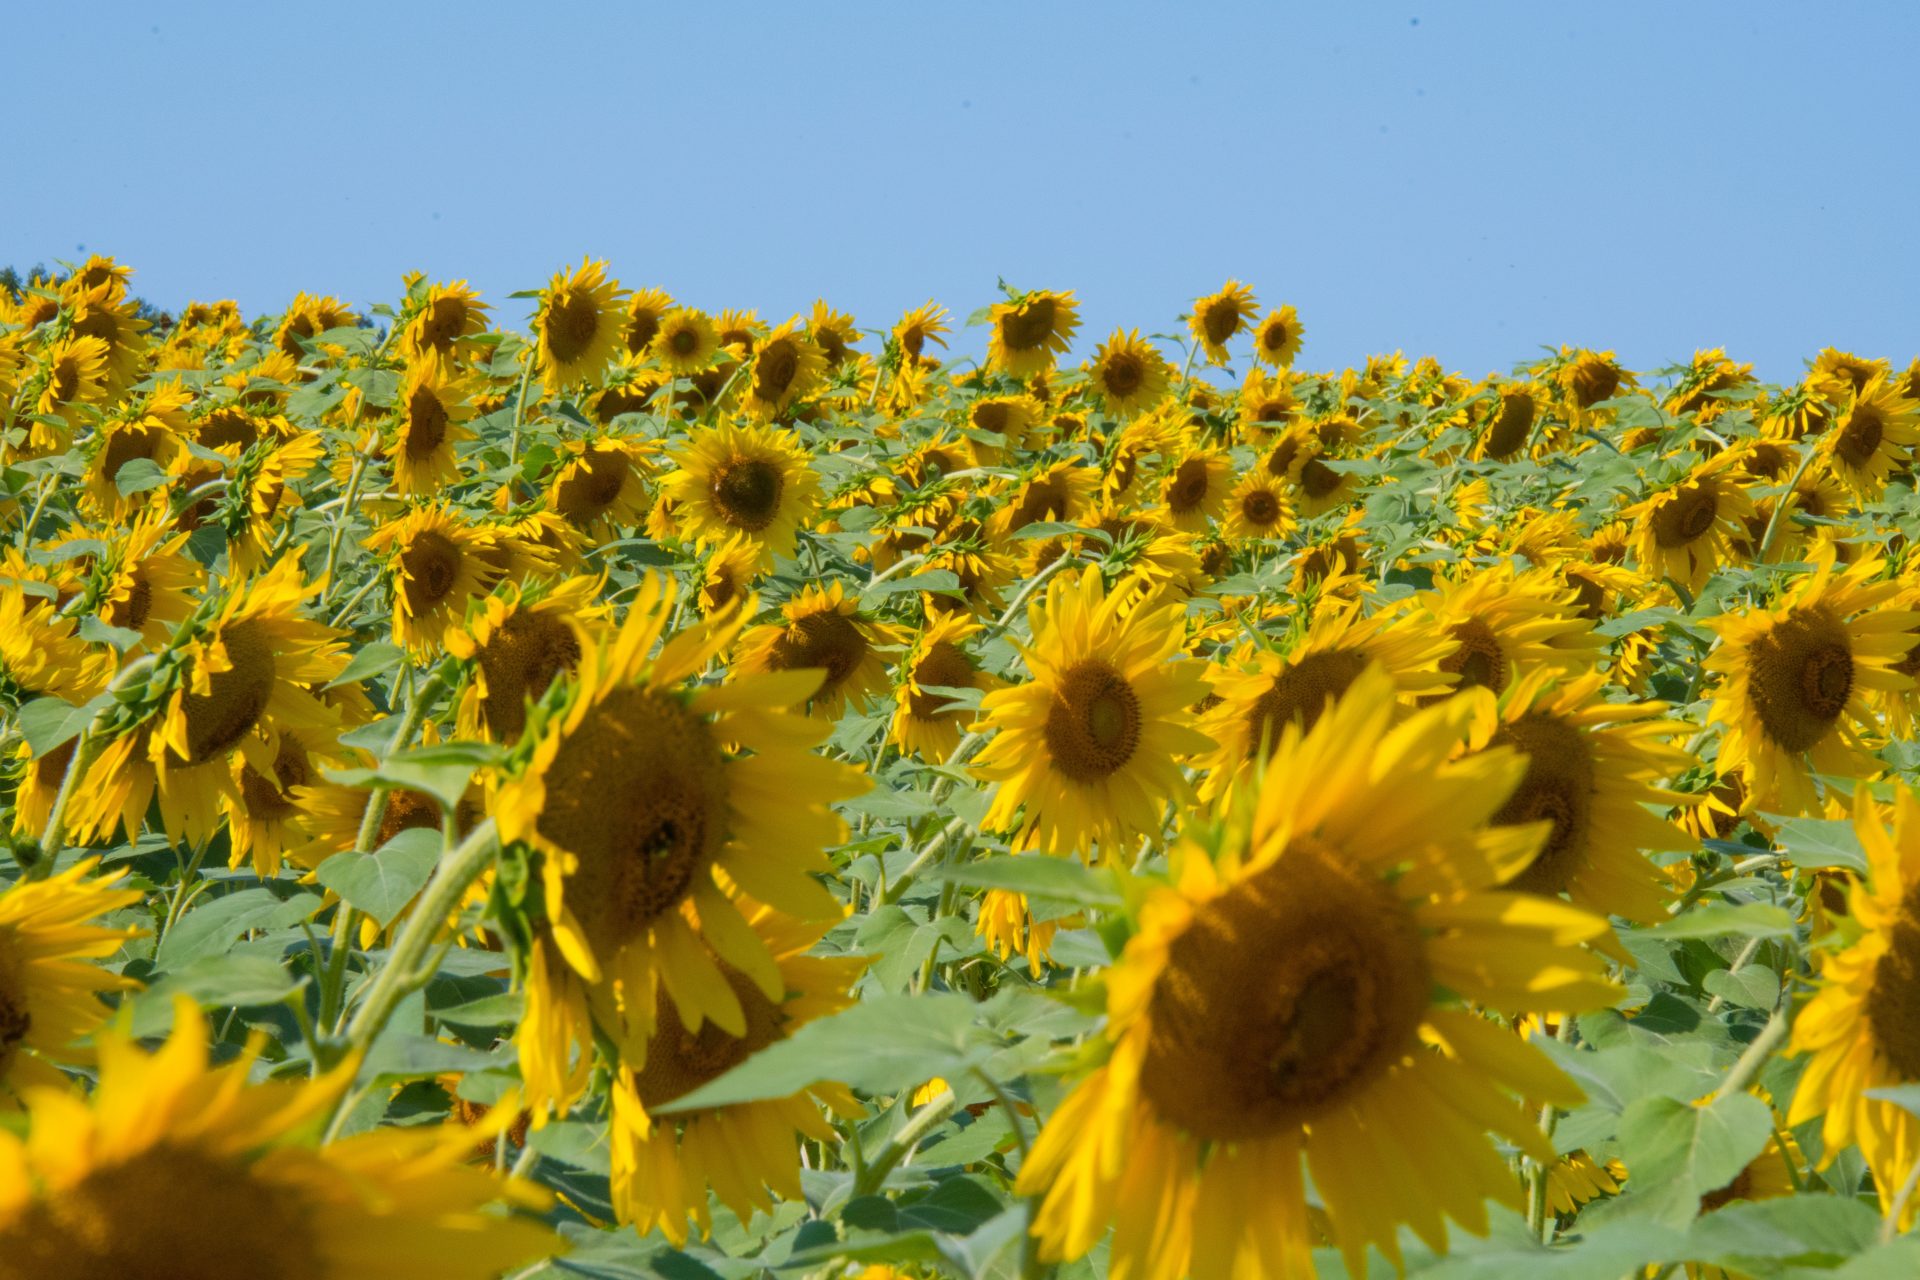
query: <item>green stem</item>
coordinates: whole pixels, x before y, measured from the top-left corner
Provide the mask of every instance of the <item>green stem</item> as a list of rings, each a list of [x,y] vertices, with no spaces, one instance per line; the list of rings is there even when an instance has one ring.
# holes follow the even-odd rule
[[[865,1163],[856,1176],[853,1193],[855,1197],[877,1193],[890,1173],[910,1154],[914,1147],[953,1113],[958,1102],[950,1087],[909,1118],[901,1128],[872,1160]]]
[[[1713,1096],[1715,1101],[1745,1090],[1757,1075],[1764,1064],[1786,1039],[1789,1027],[1784,1005],[1785,984],[1783,984],[1783,1003],[1773,1014],[1758,1036],[1750,1043]]]
[[[1766,564],[1782,518],[1793,500],[1800,481],[1811,464],[1817,451],[1810,444],[1789,481],[1776,500],[1775,507],[1765,530],[1755,559],[1756,563]]]

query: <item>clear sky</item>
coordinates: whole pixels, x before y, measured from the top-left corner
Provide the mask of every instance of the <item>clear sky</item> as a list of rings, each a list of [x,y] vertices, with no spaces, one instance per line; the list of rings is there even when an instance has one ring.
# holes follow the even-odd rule
[[[591,253],[628,286],[656,284],[698,307],[752,306],[776,322],[822,295],[874,328],[932,296],[961,316],[995,297],[994,282],[1077,290],[1083,304],[1082,354],[1117,324],[1168,333],[1191,300],[1233,276],[1253,284],[1263,305],[1294,302],[1307,331],[1302,367],[1337,367],[1397,347],[1478,376],[1562,342],[1616,348],[1629,367],[1652,368],[1719,344],[1769,378],[1792,378],[1824,343],[1904,362],[1920,350],[1920,99],[1911,64],[1920,43],[1920,3],[1453,3],[1319,4],[930,3],[432,4],[59,4],[15,5],[7,15],[11,144],[0,203],[0,263],[108,252],[137,267],[136,290],[161,306],[233,296],[250,312],[277,312],[301,288],[364,304],[397,296],[403,271],[468,280],[497,302]]]

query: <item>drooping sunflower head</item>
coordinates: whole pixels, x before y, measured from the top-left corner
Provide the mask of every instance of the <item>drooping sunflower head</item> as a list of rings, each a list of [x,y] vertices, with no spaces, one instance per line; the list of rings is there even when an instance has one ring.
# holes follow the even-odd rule
[[[411,361],[431,356],[447,362],[461,362],[473,345],[471,340],[489,329],[488,306],[465,280],[426,286],[409,308],[411,315],[401,336],[401,348]]]
[[[596,379],[620,350],[624,317],[621,287],[606,275],[606,263],[584,259],[580,267],[556,273],[542,294],[533,320],[538,339],[537,351],[546,390],[554,394],[573,384]]]
[[[999,500],[1005,503],[988,524],[994,536],[1008,536],[1036,522],[1073,522],[1089,507],[1100,478],[1093,468],[1076,459],[1068,459],[1035,468],[1009,484]]]
[[[1570,411],[1578,422],[1586,422],[1594,406],[1617,396],[1623,391],[1638,385],[1636,376],[1618,364],[1612,351],[1569,350],[1564,348],[1555,379]]]
[[[687,376],[702,372],[713,364],[720,347],[719,333],[711,317],[696,308],[680,307],[666,312],[660,319],[649,353],[675,376]]]
[[[548,490],[551,509],[583,533],[600,533],[638,524],[647,512],[646,461],[651,446],[611,433],[584,440],[565,441],[562,464],[555,470]]]
[[[330,330],[355,326],[360,318],[345,304],[335,297],[311,295],[303,292],[298,294],[283,316],[273,335],[273,344],[283,353],[296,361],[306,360],[311,341]]]
[[[131,465],[151,466],[170,477],[184,473],[191,459],[186,444],[190,395],[179,383],[167,383],[149,394],[119,405],[102,424],[87,449],[90,455],[85,484],[91,507],[113,521],[120,521],[155,500],[152,484],[122,490],[123,471]]]
[[[769,333],[757,346],[746,378],[742,409],[753,418],[764,421],[783,415],[819,384],[826,366],[826,359],[820,348],[805,334],[797,317]]]
[[[86,406],[97,404],[108,396],[108,348],[102,340],[90,337],[68,336],[50,346],[41,359],[42,390],[34,410],[40,415],[59,417],[72,426]],[[37,449],[52,449],[57,438],[45,432],[45,424],[36,423],[32,444]]]
[[[436,355],[415,359],[399,392],[393,438],[386,444],[396,490],[405,495],[432,494],[457,479],[459,472],[454,446],[475,436],[464,424],[472,417],[471,384],[448,361]]]
[[[1698,350],[1669,393],[1664,408],[1671,414],[1693,414],[1698,422],[1706,424],[1738,404],[1754,388],[1751,364],[1738,364],[1728,358],[1723,348]]]
[[[599,584],[590,578],[572,577],[556,585],[525,588],[511,582],[489,594],[461,627],[447,631],[447,652],[475,663],[475,670],[461,698],[458,714],[461,736],[515,743],[527,724],[527,703],[540,701],[555,682],[570,675],[580,664],[585,634],[604,624],[605,607],[596,603]]]
[[[1072,293],[1043,290],[1022,295],[991,307],[988,367],[1022,380],[1051,371],[1058,355],[1065,353],[1079,324],[1078,305]]]
[[[1544,388],[1532,381],[1518,382],[1502,382],[1494,383],[1485,419],[1475,443],[1474,456],[1500,461],[1506,461],[1524,455],[1534,441],[1547,407],[1547,396]]]
[[[1828,346],[1818,353],[1810,368],[1809,378],[1840,383],[1851,389],[1856,395],[1863,392],[1872,381],[1890,379],[1892,371],[1890,362],[1883,359],[1869,359]]]
[[[807,325],[808,336],[822,353],[829,369],[837,369],[850,358],[858,354],[852,349],[861,337],[853,314],[838,312],[823,299],[816,301]]]
[[[847,596],[841,581],[824,588],[810,584],[782,608],[784,622],[755,627],[742,636],[738,665],[743,672],[819,671],[823,675],[803,703],[817,718],[836,719],[850,702],[857,704],[886,686],[886,662],[878,646],[898,641],[896,628],[860,616],[857,600]]]
[[[1165,360],[1151,344],[1140,337],[1137,330],[1127,331],[1116,329],[1110,338],[1097,349],[1089,369],[1090,381],[1108,412],[1119,419],[1129,418],[1155,406],[1166,394],[1169,376]]]
[[[648,352],[661,329],[663,320],[673,307],[673,298],[663,289],[650,287],[637,290],[627,298],[621,334],[625,352],[629,355],[638,356]]]
[[[793,554],[798,531],[812,518],[820,503],[820,487],[807,452],[791,431],[771,426],[744,426],[725,422],[695,432],[674,456],[679,468],[662,480],[662,496],[673,501],[683,534],[704,548],[740,538],[754,545],[766,565],[779,556]]]
[[[929,300],[926,304],[906,312],[895,326],[891,334],[906,357],[916,362],[923,358],[927,344],[931,342],[945,348],[947,344],[943,335],[949,332],[946,309]]]
[[[1298,319],[1296,308],[1290,304],[1269,312],[1256,328],[1254,336],[1254,350],[1255,358],[1277,369],[1290,368],[1297,356],[1301,346],[1304,331]]]
[[[1251,324],[1258,312],[1252,289],[1241,282],[1230,280],[1217,292],[1196,300],[1188,320],[1190,331],[1212,364],[1224,364],[1230,359],[1225,345]]]
[[[747,597],[761,568],[761,555],[757,544],[737,535],[725,543],[717,545],[710,553],[703,571],[698,600],[702,615],[715,615],[732,609]]]
[[[823,851],[845,830],[827,806],[863,789],[853,770],[812,753],[826,726],[808,730],[786,709],[818,687],[818,671],[740,672],[721,685],[694,681],[732,641],[742,623],[739,609],[661,640],[673,602],[671,587],[649,573],[617,634],[585,637],[576,681],[521,748],[524,756],[498,790],[495,808],[503,839],[528,841],[540,855],[545,917],[534,924],[540,954],[528,963],[564,1010],[564,988],[584,991],[595,1022],[619,1048],[623,1061],[642,1067],[655,1026],[655,993],[663,985],[690,1031],[710,1018],[731,1036],[746,1034],[746,1010],[699,943],[703,939],[728,965],[750,975],[769,999],[780,995],[768,952],[745,928],[725,886],[737,886],[785,913],[808,919],[837,918],[839,905],[813,877],[828,870]],[[539,1106],[568,1101],[566,1055],[543,1059],[536,1045],[528,1085]],[[575,1043],[592,1043],[585,1027],[572,1026]]]

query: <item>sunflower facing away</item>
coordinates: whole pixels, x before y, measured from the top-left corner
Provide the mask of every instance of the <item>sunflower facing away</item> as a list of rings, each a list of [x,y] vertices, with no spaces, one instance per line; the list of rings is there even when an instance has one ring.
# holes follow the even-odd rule
[[[1873,581],[1883,565],[1866,560],[1839,572],[1830,557],[1772,609],[1753,609],[1712,619],[1722,642],[1705,664],[1721,678],[1707,719],[1725,730],[1715,765],[1719,773],[1743,772],[1757,808],[1796,814],[1814,812],[1818,805],[1814,773],[1847,778],[1869,776],[1879,768],[1868,752],[1878,722],[1867,693],[1908,689],[1914,680],[1893,668],[1907,655],[1920,614],[1884,607],[1901,589],[1897,580]]]
[[[1554,1152],[1515,1096],[1572,1104],[1580,1092],[1537,1048],[1454,1002],[1457,998],[1512,1011],[1572,1011],[1610,1005],[1621,993],[1577,945],[1605,932],[1605,920],[1552,900],[1491,890],[1534,856],[1539,828],[1487,826],[1524,771],[1518,755],[1499,750],[1449,762],[1466,704],[1432,707],[1393,729],[1398,697],[1390,679],[1369,671],[1306,733],[1288,728],[1252,806],[1225,829],[1218,863],[1191,842],[1175,847],[1174,885],[1154,890],[1107,986],[1106,1062],[1081,1081],[1048,1121],[1016,1180],[1017,1193],[1042,1197],[1034,1225],[1043,1261],[1081,1257],[1112,1223],[1109,1266],[1132,1278],[1314,1275],[1303,1159],[1350,1274],[1365,1274],[1369,1244],[1399,1265],[1398,1227],[1408,1226],[1433,1250],[1446,1250],[1448,1218],[1475,1235],[1488,1231],[1487,1199],[1518,1207],[1518,1185],[1487,1129],[1546,1164]]]
[[[1050,582],[1044,599],[1029,606],[1030,640],[1019,647],[1032,679],[983,698],[984,726],[995,734],[971,765],[977,776],[998,784],[984,825],[1014,831],[1050,854],[1088,853],[1097,842],[1104,857],[1130,857],[1137,841],[1160,830],[1163,804],[1191,795],[1177,758],[1208,749],[1210,742],[1190,726],[1187,710],[1205,695],[1201,663],[1178,657],[1185,635],[1179,603],[1123,611],[1127,597],[1105,591],[1098,568],[1090,566],[1077,575],[1063,571]]]
[[[844,837],[843,825],[827,806],[865,789],[854,770],[812,752],[829,726],[808,723],[785,709],[808,698],[821,676],[812,670],[739,674],[720,684],[690,684],[735,638],[740,611],[677,632],[658,649],[674,599],[671,586],[649,573],[619,631],[609,638],[586,637],[578,674],[565,703],[538,728],[524,763],[499,787],[494,808],[503,840],[526,840],[539,855],[545,914],[526,962],[528,1010],[519,1038],[523,1074],[535,1109],[563,1108],[585,1088],[594,1026],[610,1040],[626,1065],[641,1069],[656,1028],[656,1001],[663,988],[682,1026],[695,1033],[708,1019],[733,1037],[747,1035],[747,1009],[718,964],[746,975],[768,1001],[783,997],[774,956],[728,896],[731,885],[794,919],[835,919],[841,907],[814,877],[830,870],[823,851]]]
[[[427,1274],[452,1280],[485,1280],[554,1252],[561,1242],[537,1220],[484,1212],[495,1201],[537,1211],[548,1204],[548,1194],[527,1183],[503,1181],[465,1162],[475,1143],[474,1131],[459,1125],[382,1128],[316,1148],[309,1137],[350,1082],[351,1066],[310,1081],[249,1083],[265,1040],[262,1035],[224,1066],[209,1066],[207,1019],[182,996],[170,1039],[151,1055],[117,1032],[100,1045],[99,1083],[89,1103],[57,1090],[36,1090],[28,1098],[30,1123],[24,1140],[0,1127],[0,1280],[119,1280],[160,1276],[215,1280],[411,1280]]]

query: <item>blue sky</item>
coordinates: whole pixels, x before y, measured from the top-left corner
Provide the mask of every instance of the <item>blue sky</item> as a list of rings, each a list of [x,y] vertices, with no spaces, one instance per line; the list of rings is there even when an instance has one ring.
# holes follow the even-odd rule
[[[497,302],[587,254],[608,259],[623,284],[659,284],[693,306],[751,306],[777,321],[823,295],[874,328],[932,296],[961,316],[995,297],[994,282],[1077,290],[1083,304],[1082,354],[1117,324],[1168,333],[1191,299],[1236,276],[1266,304],[1295,303],[1307,331],[1303,367],[1337,367],[1397,347],[1478,376],[1562,342],[1615,348],[1630,367],[1651,368],[1719,344],[1769,378],[1791,378],[1823,343],[1904,361],[1920,351],[1919,94],[1911,87],[1920,5],[1434,3],[1378,5],[1026,3],[449,5],[331,1],[323,5],[28,5],[9,15],[10,65],[15,189],[0,204],[0,260],[19,264],[106,251],[137,267],[136,289],[160,305],[233,296],[250,312],[278,311],[301,288],[367,303],[397,296],[404,270],[468,280]]]

